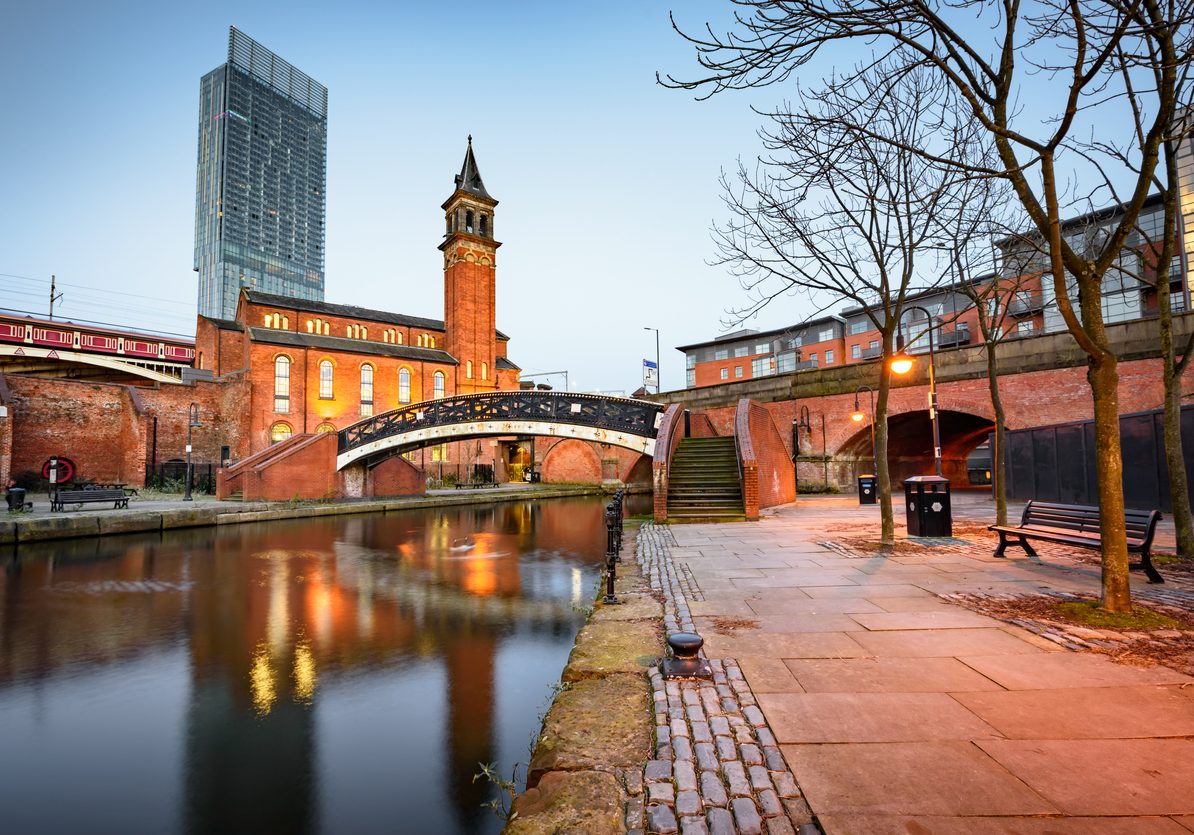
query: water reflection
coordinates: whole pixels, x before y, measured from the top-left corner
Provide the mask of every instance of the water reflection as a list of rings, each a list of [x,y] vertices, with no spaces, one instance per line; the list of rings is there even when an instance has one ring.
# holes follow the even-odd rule
[[[524,763],[549,683],[557,677],[583,615],[574,605],[591,597],[603,550],[601,503],[595,499],[555,501],[241,526],[48,544],[7,553],[0,588],[0,801],[7,825],[20,830],[365,832],[370,831],[496,832],[501,823],[482,807],[493,787],[472,780],[479,762]]]

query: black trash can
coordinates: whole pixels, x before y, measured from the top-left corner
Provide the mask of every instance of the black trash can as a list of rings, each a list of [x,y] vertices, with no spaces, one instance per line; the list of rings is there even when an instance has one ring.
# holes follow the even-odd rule
[[[11,511],[23,510],[25,504],[26,488],[11,487],[6,490],[6,497],[8,509]]]
[[[930,537],[952,537],[952,516],[949,480],[939,476],[916,476],[904,480],[907,528],[909,536]]]
[[[858,476],[857,484],[859,504],[861,505],[877,503],[877,477],[872,474],[863,474]]]

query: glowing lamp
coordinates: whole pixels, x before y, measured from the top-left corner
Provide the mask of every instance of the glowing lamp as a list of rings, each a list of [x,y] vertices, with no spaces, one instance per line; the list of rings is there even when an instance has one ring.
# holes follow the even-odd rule
[[[892,372],[898,375],[903,375],[908,373],[913,367],[914,361],[911,357],[903,354],[897,354],[890,360],[890,368]]]
[[[851,420],[857,423],[861,423],[864,419],[864,414],[859,411],[855,411],[855,412],[851,414]]]

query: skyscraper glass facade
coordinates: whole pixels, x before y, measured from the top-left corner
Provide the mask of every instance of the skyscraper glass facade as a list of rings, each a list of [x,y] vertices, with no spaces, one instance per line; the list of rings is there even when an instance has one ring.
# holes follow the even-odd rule
[[[234,318],[240,287],[307,300],[324,299],[324,254],[326,197],[327,89],[234,28],[230,31],[228,61],[201,79],[198,142],[194,268],[198,273],[198,313],[225,320]]]

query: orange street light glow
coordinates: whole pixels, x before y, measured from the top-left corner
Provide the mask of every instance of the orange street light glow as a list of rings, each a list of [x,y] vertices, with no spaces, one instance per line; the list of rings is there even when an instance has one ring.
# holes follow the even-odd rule
[[[911,369],[914,363],[913,359],[904,355],[898,355],[893,357],[890,363],[890,367],[892,372],[898,375],[902,375],[908,373]]]
[[[859,423],[863,421],[864,415],[859,410],[851,414],[851,418],[855,423]]]

